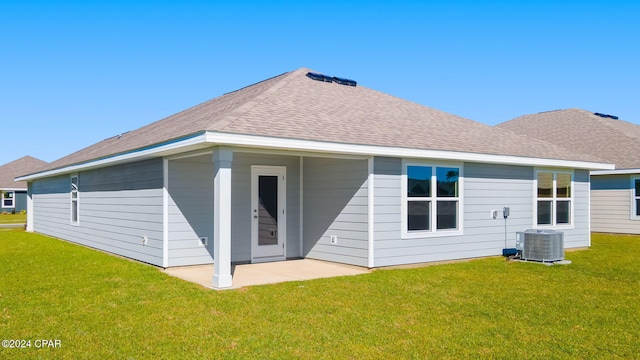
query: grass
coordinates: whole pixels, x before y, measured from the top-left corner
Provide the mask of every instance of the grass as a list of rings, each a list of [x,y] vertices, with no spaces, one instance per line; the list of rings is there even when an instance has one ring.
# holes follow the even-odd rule
[[[2,213],[0,211],[0,224],[16,224],[25,223],[26,221],[26,214],[22,214],[18,213],[16,214]]]
[[[237,290],[214,291],[170,277],[153,267],[122,259],[44,236],[17,231],[2,231],[0,237],[0,339],[59,339],[62,348],[24,349],[0,349],[0,358],[107,358],[130,359],[182,358],[186,359],[217,358],[387,359],[529,358],[573,359],[578,358],[640,358],[640,319],[640,237],[594,234],[590,250],[566,253],[571,265],[549,267],[534,263],[515,263],[495,258],[420,268],[377,271],[366,275],[251,287]]]

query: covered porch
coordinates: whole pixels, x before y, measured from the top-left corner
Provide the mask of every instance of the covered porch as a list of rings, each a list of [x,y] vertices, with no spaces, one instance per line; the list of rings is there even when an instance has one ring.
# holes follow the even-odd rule
[[[286,266],[278,273],[267,271],[261,276],[267,282],[280,282],[278,279],[303,280],[307,275],[314,278],[325,271],[314,271],[313,259],[325,261],[324,270],[343,264],[370,268],[370,249],[369,215],[372,210],[369,198],[369,177],[372,172],[372,158],[366,157],[313,154],[229,147],[215,147],[209,150],[165,158],[166,220],[165,269],[195,273],[200,280],[204,271],[188,271],[189,266],[202,265],[209,269],[208,285],[218,289],[252,285],[255,280],[243,282],[245,272],[260,268],[257,263],[271,263],[266,269],[278,269],[277,262],[296,263],[300,268]],[[248,264],[235,266],[231,264]]]

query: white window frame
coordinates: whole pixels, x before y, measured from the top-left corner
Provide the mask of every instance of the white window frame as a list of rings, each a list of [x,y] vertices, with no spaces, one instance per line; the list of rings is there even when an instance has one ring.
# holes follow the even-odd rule
[[[464,170],[463,163],[456,163],[433,161],[407,160],[403,160],[402,166],[401,185],[401,215],[402,239],[410,239],[436,237],[458,236],[463,235],[464,213],[464,206],[463,202],[464,196]],[[408,179],[407,170],[409,166],[420,166],[432,168],[431,181],[431,188],[432,194],[427,200],[431,202],[430,221],[430,229],[409,231],[407,218],[409,197],[407,195],[407,181]],[[437,190],[437,173],[436,169],[446,167],[456,168],[459,170],[458,179],[458,197],[437,197],[437,193],[433,193]],[[457,212],[457,229],[437,229],[437,203],[440,201],[457,201],[458,205]]]
[[[14,209],[15,208],[16,200],[16,192],[12,190],[5,190],[0,192],[1,194],[1,202],[2,208],[10,209]],[[10,206],[6,206],[5,203],[5,194],[7,194],[8,193],[12,193],[14,195],[11,197],[12,205]]]
[[[69,179],[70,191],[69,197],[70,203],[70,224],[72,225],[79,226],[80,212],[80,200],[79,181],[79,177],[77,173],[70,175]],[[74,220],[74,201],[76,204],[76,211],[75,222]],[[76,180],[76,187],[74,191],[73,182],[74,177]],[[76,196],[74,199],[74,193]]]
[[[540,168],[535,170],[533,185],[533,224],[534,228],[549,229],[575,229],[575,175],[573,170],[564,170]],[[552,197],[548,198],[538,198],[538,173],[551,173],[553,178],[552,181]],[[552,203],[552,218],[551,224],[538,224],[538,200],[551,201]],[[571,178],[570,183],[570,196],[567,198],[557,198],[557,174],[569,174]],[[569,224],[557,224],[557,204],[558,200],[563,201],[570,201],[570,208],[569,206],[570,215]]]
[[[637,180],[640,181],[640,176],[631,176],[630,179],[630,220],[640,221],[640,215],[636,215],[637,213],[636,199],[640,199],[640,194],[636,194],[635,189],[635,183]]]

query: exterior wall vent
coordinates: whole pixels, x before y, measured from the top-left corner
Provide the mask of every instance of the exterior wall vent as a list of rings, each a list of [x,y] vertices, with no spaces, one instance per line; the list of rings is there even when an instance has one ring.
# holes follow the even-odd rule
[[[518,232],[516,239],[516,248],[522,252],[521,259],[535,261],[550,262],[564,260],[564,255],[563,232],[551,230],[542,230],[530,229],[523,232]]]
[[[594,113],[594,115],[605,118],[610,118],[612,119],[617,120],[620,118],[617,116],[607,114],[599,113]]]

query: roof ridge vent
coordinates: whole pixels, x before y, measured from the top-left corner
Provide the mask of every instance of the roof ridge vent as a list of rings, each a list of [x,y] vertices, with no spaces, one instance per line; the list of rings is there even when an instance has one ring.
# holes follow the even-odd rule
[[[309,72],[305,75],[313,80],[325,82],[334,82],[341,85],[352,86],[354,87],[357,86],[357,82],[353,80],[347,79],[346,78],[334,77],[322,74],[311,72]]]
[[[605,118],[610,118],[616,120],[620,119],[618,118],[620,117],[608,114],[599,113],[595,112],[594,115]]]
[[[310,72],[309,72],[305,75],[308,77],[312,79],[313,80],[327,82],[333,82],[333,77],[332,77],[322,74]]]

